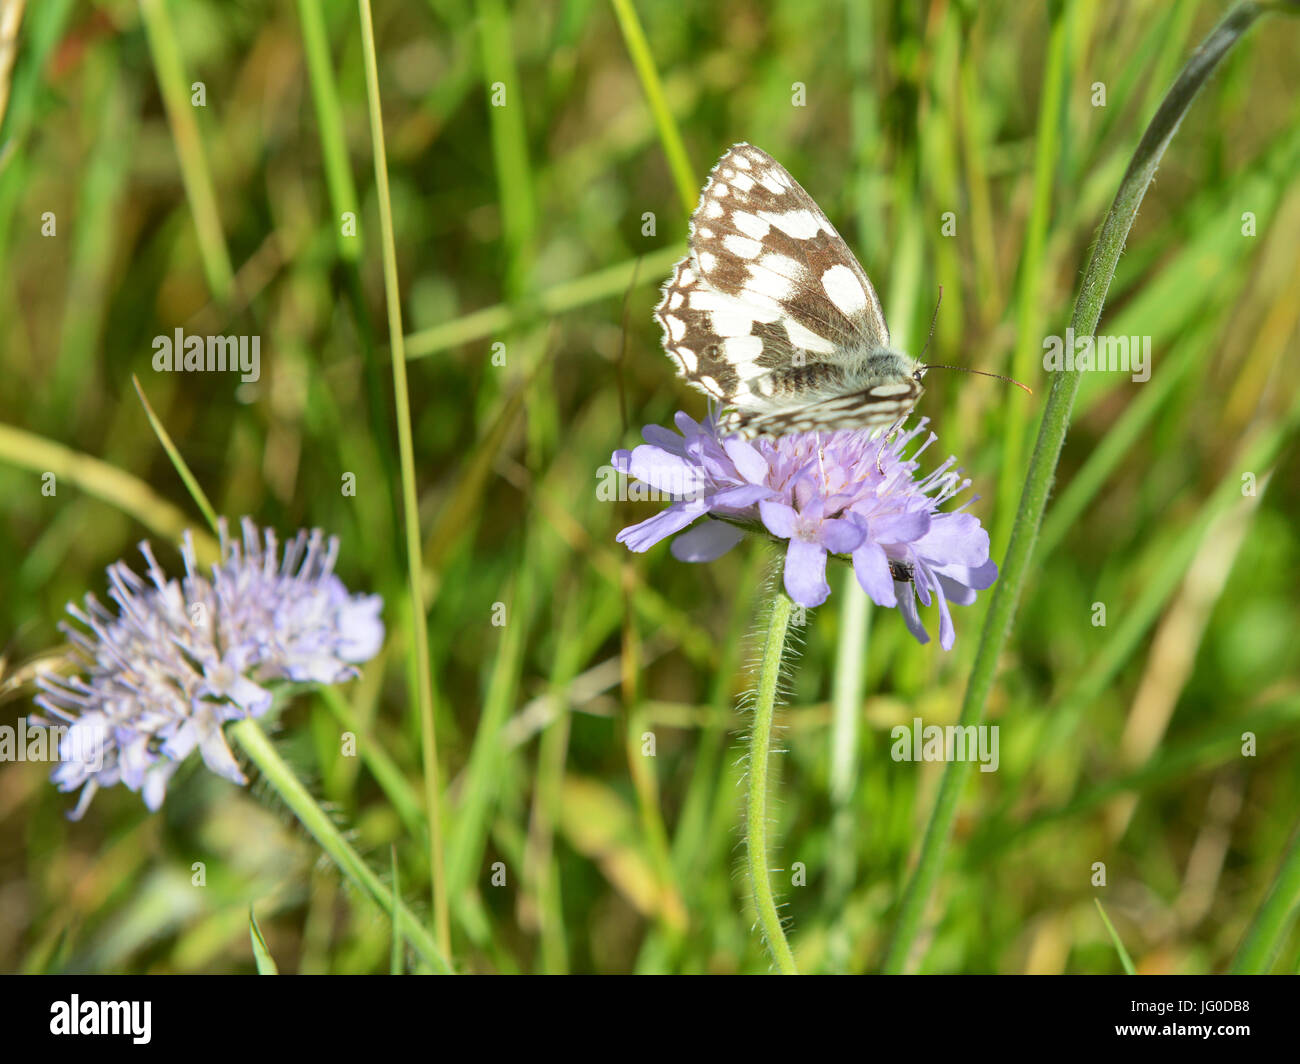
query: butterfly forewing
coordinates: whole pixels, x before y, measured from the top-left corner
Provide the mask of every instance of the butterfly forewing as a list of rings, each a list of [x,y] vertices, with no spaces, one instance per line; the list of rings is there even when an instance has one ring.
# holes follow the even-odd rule
[[[655,313],[665,333],[664,344],[685,379],[729,408],[720,423],[723,430],[747,436],[848,427],[866,428],[890,425],[909,412],[922,387],[907,373],[866,373],[868,355],[888,348],[888,332],[877,297],[861,266],[812,198],[772,157],[752,145],[739,144],[730,149],[713,169],[691,221],[690,252],[675,268]]]
[[[876,294],[857,260],[811,196],[773,157],[750,144],[737,144],[725,154],[711,172],[691,221],[691,256],[708,285],[728,295],[776,303],[789,318],[822,339],[825,350],[818,349],[812,337],[791,336],[794,345],[824,356],[857,344],[873,347],[888,346],[888,333]]]

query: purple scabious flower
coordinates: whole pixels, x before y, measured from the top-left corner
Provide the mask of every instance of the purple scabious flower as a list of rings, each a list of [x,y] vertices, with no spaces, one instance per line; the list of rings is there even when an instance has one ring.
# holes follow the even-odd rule
[[[169,778],[196,747],[206,767],[237,784],[246,783],[220,730],[225,721],[262,717],[272,706],[271,682],[337,683],[358,675],[356,666],[377,653],[384,639],[380,596],[351,595],[333,571],[339,542],[317,530],[300,532],[279,551],[273,531],[261,532],[245,517],[242,542],[229,536],[224,518],[219,524],[221,559],[206,576],[197,566],[191,535],[186,532],[181,547],[186,573],[181,580],[169,578],[159,566],[147,541],[139,545],[147,564],[147,582],[121,561],[108,567],[109,594],[116,611],[87,594],[84,609],[69,603],[68,612],[82,627],[60,624],[70,643],[71,676],[46,673],[37,680],[42,693],[34,701],[53,718],[44,723],[70,725],[60,741],[60,763],[51,776],[61,791],[82,790],[71,819],[79,819],[98,789],[120,783],[141,794],[151,811],[160,807]]]
[[[775,440],[720,438],[712,415],[700,424],[681,412],[675,419],[680,436],[658,426],[645,427],[643,445],[613,454],[613,468],[650,486],[672,501],[670,506],[652,518],[622,530],[617,539],[639,553],[706,516],[711,519],[677,536],[670,549],[680,561],[709,561],[721,556],[751,531],[787,542],[783,585],[793,601],[808,608],[822,604],[831,592],[825,574],[828,554],[851,559],[859,584],[879,607],[897,607],[909,629],[922,644],[929,640],[917,607],[937,604],[941,646],[948,651],[956,640],[949,604],[968,605],[997,578],[997,566],[989,557],[989,538],[976,517],[962,510],[940,511],[940,506],[968,488],[952,456],[928,474],[920,475],[918,457],[938,438],[932,433],[905,458],[904,451],[927,429],[927,418],[885,444],[869,430],[792,434]]]

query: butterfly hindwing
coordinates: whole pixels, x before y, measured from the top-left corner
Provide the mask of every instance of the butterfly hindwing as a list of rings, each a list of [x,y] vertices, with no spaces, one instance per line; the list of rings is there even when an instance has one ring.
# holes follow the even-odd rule
[[[784,331],[779,327],[780,309],[774,306],[758,305],[722,293],[704,282],[690,255],[678,263],[665,287],[656,315],[664,331],[664,347],[677,363],[680,374],[696,387],[725,403],[750,396],[750,385],[767,374],[789,364],[795,357]]]
[[[922,391],[920,383],[910,380],[869,387],[856,392],[844,392],[821,401],[764,412],[753,412],[737,409],[724,416],[721,423],[725,432],[734,432],[746,438],[757,435],[778,436],[793,433],[847,429],[885,429],[898,423],[910,413]]]

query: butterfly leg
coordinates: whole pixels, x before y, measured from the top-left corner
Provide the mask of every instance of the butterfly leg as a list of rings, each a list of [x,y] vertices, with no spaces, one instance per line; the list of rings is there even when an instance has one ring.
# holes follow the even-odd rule
[[[910,415],[910,411],[906,415],[895,421],[883,435],[881,444],[876,457],[877,472],[883,476],[884,471],[881,459],[885,448],[890,441],[902,426]]]

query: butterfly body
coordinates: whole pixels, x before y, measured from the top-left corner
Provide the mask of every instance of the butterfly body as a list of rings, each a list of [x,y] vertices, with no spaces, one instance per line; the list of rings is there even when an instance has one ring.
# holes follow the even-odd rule
[[[906,417],[922,393],[923,365],[889,346],[889,334],[877,296],[859,263],[813,199],[771,156],[750,144],[735,144],[713,169],[691,221],[690,250],[666,283],[656,315],[664,331],[664,346],[689,384],[722,403],[721,431],[747,438],[846,428],[886,429]]]
[[[845,352],[843,362],[805,362],[772,371],[750,382],[744,406],[725,412],[721,420],[722,431],[747,437],[810,431],[832,431],[844,428],[883,427],[903,417],[924,391],[920,381],[925,369],[904,353],[882,348],[868,352]],[[882,419],[886,410],[890,415],[888,423]]]

